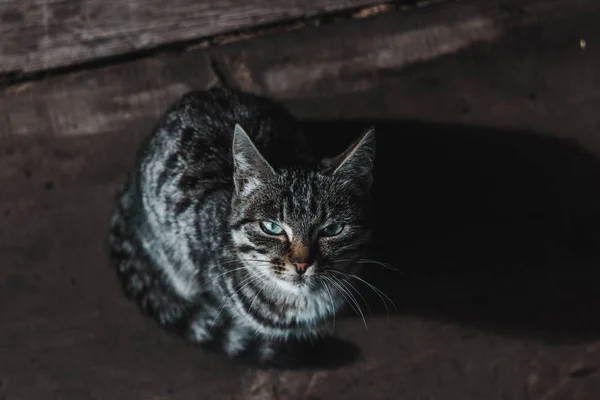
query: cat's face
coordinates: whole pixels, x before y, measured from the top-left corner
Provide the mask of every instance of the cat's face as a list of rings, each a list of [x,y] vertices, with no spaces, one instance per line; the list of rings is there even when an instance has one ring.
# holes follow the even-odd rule
[[[369,189],[371,184],[374,153],[374,135],[371,130],[346,151],[336,158],[325,160],[316,169],[284,170],[274,171],[268,163],[260,154],[244,131],[238,126],[234,137],[235,191],[232,203],[232,239],[242,263],[254,273],[259,274],[279,288],[289,293],[306,294],[324,289],[324,282],[329,286],[343,278],[346,274],[355,272],[357,259],[365,248],[370,237],[369,220]]]

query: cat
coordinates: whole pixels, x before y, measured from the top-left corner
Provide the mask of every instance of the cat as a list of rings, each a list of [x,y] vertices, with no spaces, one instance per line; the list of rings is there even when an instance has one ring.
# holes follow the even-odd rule
[[[277,355],[291,342],[327,336],[327,327],[348,296],[350,275],[358,273],[356,261],[367,248],[371,234],[371,196],[375,151],[374,129],[370,129],[338,156],[320,160],[313,156],[297,120],[280,104],[268,98],[235,90],[215,88],[205,91],[193,91],[184,95],[169,108],[139,149],[135,163],[117,200],[110,222],[109,247],[111,260],[121,281],[125,293],[162,326],[183,336],[189,341],[217,349],[232,358],[246,358],[259,364],[277,364]]]

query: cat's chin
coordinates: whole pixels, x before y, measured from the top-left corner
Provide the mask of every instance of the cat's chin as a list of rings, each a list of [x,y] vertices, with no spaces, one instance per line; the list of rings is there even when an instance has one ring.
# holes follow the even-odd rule
[[[273,279],[275,286],[283,292],[293,295],[305,295],[309,293],[311,285],[310,286],[309,280],[305,278],[299,279],[295,277],[283,278],[285,277],[277,277]]]

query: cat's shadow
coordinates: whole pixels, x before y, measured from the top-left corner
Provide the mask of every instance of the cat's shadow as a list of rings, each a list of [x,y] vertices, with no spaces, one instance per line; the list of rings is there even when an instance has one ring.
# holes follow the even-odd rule
[[[397,121],[354,121],[340,122],[306,121],[304,125],[315,146],[326,155],[334,154],[344,148],[367,127],[374,126],[378,135],[374,194],[374,208],[377,214],[371,259],[388,263],[401,270],[405,275],[374,264],[364,264],[365,278],[389,295],[402,313],[462,323],[514,335],[529,335],[548,340],[574,340],[600,336],[600,321],[597,317],[600,294],[597,283],[600,277],[600,160],[569,143],[526,132],[503,131],[465,126],[438,125]],[[363,286],[373,312],[386,312],[378,295]]]
[[[295,340],[282,342],[274,353],[273,358],[265,362],[259,362],[255,351],[259,349],[252,346],[247,351],[232,358],[233,362],[254,368],[265,369],[290,370],[311,370],[318,369],[323,370],[340,368],[354,363],[360,360],[362,356],[360,349],[357,345],[349,341],[332,335],[329,335],[321,338],[301,341]],[[212,343],[198,346],[204,350],[220,356],[226,356],[221,346]]]
[[[358,346],[351,342],[337,337],[330,336],[314,341],[301,342],[292,344],[289,343],[281,350],[276,358],[269,366],[279,369],[294,370],[335,369],[355,363],[360,359],[362,355]]]

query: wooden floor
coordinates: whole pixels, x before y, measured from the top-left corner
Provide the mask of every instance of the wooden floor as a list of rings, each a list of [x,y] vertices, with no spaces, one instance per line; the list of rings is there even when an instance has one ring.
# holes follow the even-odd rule
[[[425,399],[458,400],[473,399],[596,400],[600,391],[600,290],[600,160],[600,3],[593,0],[479,0],[385,3],[357,0],[265,1],[262,9],[237,0],[200,2],[175,0],[165,10],[164,3],[78,0],[0,0],[0,78],[0,400],[75,399]],[[386,312],[376,295],[364,293],[373,313],[365,321],[351,314],[337,318],[335,331],[360,351],[359,359],[338,368],[283,372],[248,368],[196,349],[161,331],[124,298],[106,259],[105,245],[108,215],[116,192],[140,142],[166,107],[187,90],[223,85],[278,98],[302,119],[315,144],[325,151],[341,148],[366,126],[374,124],[379,132],[376,189],[378,226],[373,257],[401,268],[407,276],[372,267],[365,276],[387,292],[399,309]]]

